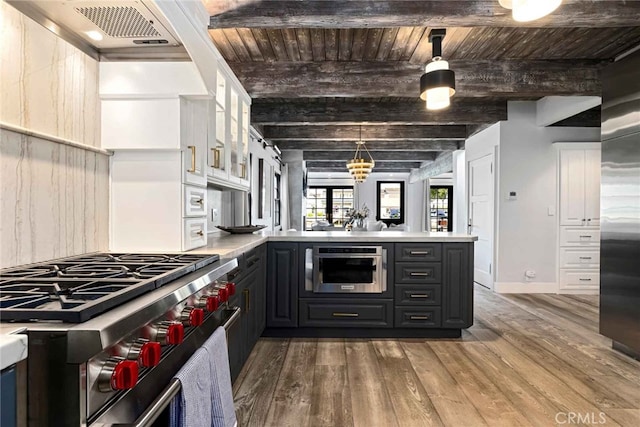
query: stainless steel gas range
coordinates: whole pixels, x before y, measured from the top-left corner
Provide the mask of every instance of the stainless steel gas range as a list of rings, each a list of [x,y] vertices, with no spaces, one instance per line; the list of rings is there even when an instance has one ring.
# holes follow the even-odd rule
[[[226,275],[238,266],[236,259],[222,260],[216,255],[169,254],[125,254],[95,253],[0,271],[0,317],[3,327],[24,327],[29,337],[29,357],[21,375],[22,385],[28,389],[26,401],[19,410],[23,415],[20,423],[31,426],[100,426],[120,424],[151,425],[174,394],[166,391],[171,385],[172,377],[219,325],[225,326],[228,335],[233,333],[233,324],[241,309],[229,305],[229,297],[235,293],[235,285],[226,281]]]

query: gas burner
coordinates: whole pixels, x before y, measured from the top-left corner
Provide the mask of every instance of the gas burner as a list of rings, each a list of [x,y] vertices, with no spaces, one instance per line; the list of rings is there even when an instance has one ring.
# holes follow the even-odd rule
[[[80,322],[85,321],[114,307],[218,260],[218,255],[150,254],[104,254],[100,253],[52,261],[19,268],[3,270],[0,274],[0,316],[3,321],[56,320],[67,322]]]

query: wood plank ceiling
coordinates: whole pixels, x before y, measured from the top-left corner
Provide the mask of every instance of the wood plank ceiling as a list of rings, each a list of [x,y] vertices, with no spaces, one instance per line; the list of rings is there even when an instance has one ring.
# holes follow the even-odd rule
[[[419,162],[430,162],[443,153],[463,146],[465,138],[477,130],[506,118],[506,100],[532,100],[551,95],[600,95],[600,70],[608,61],[640,44],[640,1],[594,0],[567,0],[551,15],[531,23],[517,23],[511,19],[509,11],[500,7],[497,0],[424,1],[272,1],[238,0],[231,2],[205,1],[211,16],[211,38],[253,99],[251,122],[270,140],[284,150],[302,149],[310,170],[342,170],[347,151],[355,151],[354,142],[361,137],[389,170],[410,170]],[[419,98],[419,79],[433,51],[427,36],[432,28],[447,28],[442,55],[456,73],[456,94],[449,109],[429,113]],[[315,155],[309,153],[322,150],[335,154]],[[395,153],[383,157],[383,150]],[[416,157],[415,151],[424,152],[422,157]]]

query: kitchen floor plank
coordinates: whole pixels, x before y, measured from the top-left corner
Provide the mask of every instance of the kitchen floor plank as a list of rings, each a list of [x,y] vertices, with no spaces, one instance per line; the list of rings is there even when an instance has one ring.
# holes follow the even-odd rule
[[[258,341],[236,381],[233,388],[237,419],[239,426],[262,425],[267,416],[271,402],[289,345],[289,339],[264,338]],[[246,380],[248,375],[250,379]]]
[[[407,357],[398,341],[392,340],[372,341],[382,373],[380,382],[388,391],[394,412],[399,425],[404,427],[439,426],[443,425],[442,421],[436,410],[423,385],[418,378],[410,361]]]
[[[486,426],[485,421],[473,405],[456,380],[447,370],[444,365],[437,357],[431,348],[424,342],[401,342],[402,347],[416,374],[426,390],[444,425],[449,425],[453,426],[460,425]]]
[[[328,427],[339,426],[349,427],[353,426],[353,415],[351,401],[351,391],[348,379],[346,363],[342,365],[316,365],[314,370],[313,389],[312,393],[309,425],[313,427],[319,427],[324,426]]]
[[[351,389],[351,400],[355,427],[388,427],[399,426],[395,416],[393,406],[387,390],[382,383],[382,374],[373,345],[369,340],[352,340],[346,342],[346,354],[348,377]]]
[[[260,339],[234,386],[239,427],[324,426],[369,427],[445,425],[454,427],[497,426],[555,426],[568,412],[588,414],[597,422],[602,411],[608,426],[637,427],[640,423],[640,363],[611,349],[611,341],[598,333],[598,297],[590,295],[537,295],[499,294],[477,287],[475,293],[475,321],[472,327],[463,331],[460,339],[371,340],[367,339]]]
[[[317,345],[317,339],[295,339],[290,342],[288,351],[283,363],[280,375],[278,379],[269,411],[262,425],[289,427],[298,427],[309,426],[309,414],[311,406],[313,379]],[[252,420],[251,425],[261,426],[256,418],[256,425]]]

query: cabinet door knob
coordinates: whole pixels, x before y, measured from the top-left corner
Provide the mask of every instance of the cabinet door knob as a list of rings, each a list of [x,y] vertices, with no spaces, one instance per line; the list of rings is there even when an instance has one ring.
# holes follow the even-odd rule
[[[191,173],[195,173],[196,171],[196,147],[191,145],[187,147],[191,152],[191,167],[187,172]]]

